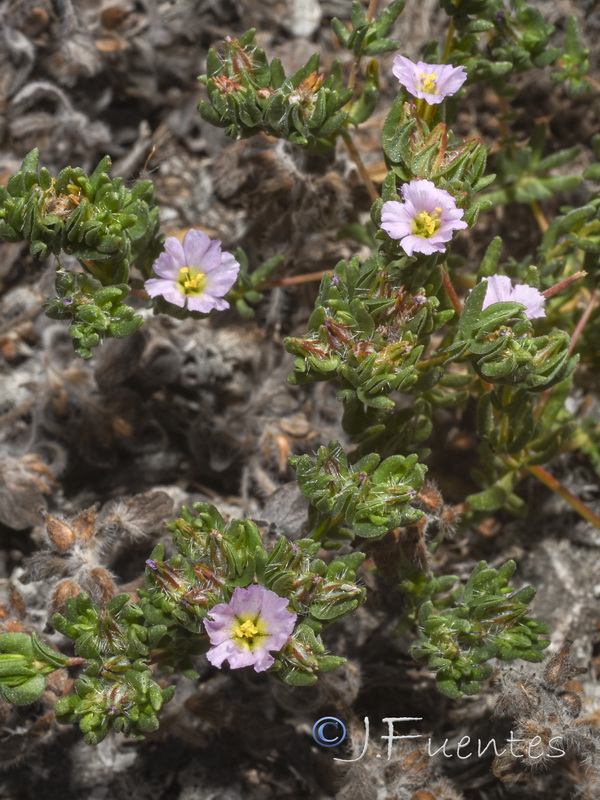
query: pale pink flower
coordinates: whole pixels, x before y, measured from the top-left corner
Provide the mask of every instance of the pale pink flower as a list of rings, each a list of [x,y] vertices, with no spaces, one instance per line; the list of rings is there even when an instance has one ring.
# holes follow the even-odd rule
[[[165,250],[154,263],[153,270],[160,277],[150,279],[145,282],[145,288],[150,297],[162,296],[167,301],[182,308],[186,306],[189,310],[207,313],[213,309],[222,310],[229,308],[229,303],[222,298],[232,288],[241,266],[230,252],[221,252],[221,240],[211,240],[202,230],[190,229],[181,243],[176,237],[168,237],[165,242]]]
[[[485,278],[487,285],[487,289],[483,304],[482,310],[495,303],[508,301],[522,304],[525,308],[525,312],[528,319],[540,318],[545,316],[544,304],[546,298],[536,289],[526,284],[513,285],[509,277],[501,275],[495,275]]]
[[[464,213],[462,209],[457,208],[455,198],[448,192],[438,188],[430,181],[417,179],[403,185],[401,191],[404,202],[388,201],[382,205],[381,227],[394,239],[399,239],[402,247],[410,257],[415,252],[428,254],[445,251],[445,243],[451,239],[454,231],[466,228],[468,223],[461,221]]]
[[[280,651],[285,645],[294,628],[297,615],[287,609],[288,600],[258,584],[254,584],[246,588],[236,587],[228,604],[222,603],[213,607],[204,623],[212,646],[206,654],[209,661],[216,667],[220,667],[225,659],[232,669],[253,665],[256,672],[266,671],[275,661],[269,651]]]
[[[450,96],[457,92],[466,80],[467,76],[464,66],[455,67],[439,64],[429,64],[420,61],[415,64],[407,58],[401,55],[395,55],[392,72],[412,96],[425,100],[430,105],[438,104],[443,101],[445,97]]]

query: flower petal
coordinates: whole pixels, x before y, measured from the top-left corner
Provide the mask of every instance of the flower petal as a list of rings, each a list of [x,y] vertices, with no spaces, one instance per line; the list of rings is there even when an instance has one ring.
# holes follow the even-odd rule
[[[512,284],[509,276],[493,275],[486,278],[487,284],[486,294],[482,306],[482,310],[493,304],[500,302],[504,302],[512,300]]]
[[[406,90],[415,97],[425,100],[428,104],[433,105],[440,103],[448,96],[453,95],[463,84],[468,79],[464,66],[455,67],[445,64],[431,64],[420,61],[414,63],[404,56],[396,55],[393,63],[392,72]],[[430,84],[426,79],[432,80]]]
[[[161,278],[150,279],[145,282],[144,287],[150,297],[162,296],[166,300],[171,303],[180,307],[184,307],[186,298],[178,288],[174,281]]]
[[[545,316],[545,308],[544,310],[545,299],[543,295],[535,288],[525,284],[521,284],[514,287],[511,300],[520,303],[525,306],[526,314],[529,319],[539,318]]]
[[[202,231],[195,229],[190,229],[185,236],[183,245],[187,262],[187,266],[198,269],[205,274],[213,270],[218,268],[221,262],[221,240],[212,240]]]
[[[196,296],[191,296],[187,298],[189,311],[193,311],[207,314],[213,310],[223,310],[229,306],[229,304],[217,298],[213,297],[205,291],[202,295]],[[224,306],[221,304],[225,303]]]
[[[464,66],[453,67],[449,65],[438,65],[437,89],[445,97],[450,96],[460,89],[467,79],[467,74]]]
[[[239,264],[232,256],[224,260],[218,268],[211,271],[206,272],[206,291],[210,294],[216,297],[221,297],[227,293],[234,284],[239,273],[240,268]],[[223,254],[228,256],[231,254]]]
[[[209,650],[206,655],[210,663],[217,667],[221,666],[224,660],[228,661],[231,668],[239,668],[252,665],[255,661],[255,657],[253,651],[245,650],[237,646],[231,639]]]
[[[418,65],[414,64],[411,60],[401,55],[396,55],[393,62],[392,72],[402,85],[415,97],[418,90],[418,85],[420,77],[418,70]]]
[[[162,278],[166,279],[175,280],[179,273],[179,268],[167,252],[162,252],[153,264],[153,271]]]
[[[393,239],[399,239],[412,233],[412,225],[415,214],[411,214],[410,210],[407,208],[407,204],[396,201],[387,201],[382,205],[381,225],[382,229],[388,233]]]
[[[248,588],[236,587],[234,591],[229,605],[233,613],[237,616],[244,614],[259,614],[262,606],[263,592],[268,591],[263,587],[257,584],[251,584]]]
[[[181,242],[175,237],[167,237],[164,244],[165,250],[166,253],[171,260],[174,269],[178,271],[182,268],[186,266],[185,253]]]
[[[267,648],[261,648],[256,650],[253,652],[254,660],[254,670],[257,672],[263,672],[270,668],[273,665],[275,658],[269,653]]]
[[[438,252],[444,252],[446,248],[444,247],[443,243],[436,242],[431,238],[429,239],[412,234],[402,239],[400,243],[402,247],[409,256],[412,256],[414,252],[419,252],[428,255]]]
[[[493,275],[486,278],[487,288],[482,310],[497,302],[514,302],[522,304],[525,308],[525,313],[529,320],[546,316],[544,307],[545,301],[543,294],[533,287],[526,284],[520,284],[513,287],[511,280],[508,276],[498,275]]]

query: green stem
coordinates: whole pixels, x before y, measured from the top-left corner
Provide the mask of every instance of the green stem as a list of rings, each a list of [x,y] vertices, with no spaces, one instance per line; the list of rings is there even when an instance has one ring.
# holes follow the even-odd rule
[[[545,234],[549,227],[549,224],[537,200],[532,200],[529,204],[536,221],[540,230],[542,234]]]
[[[110,276],[106,274],[104,270],[97,265],[94,261],[85,259],[79,259],[79,261],[86,270],[103,283],[103,285],[110,285],[111,281]]]
[[[442,57],[441,62],[445,64],[448,61],[452,48],[453,39],[455,31],[454,19],[452,16],[449,26]]]
[[[441,364],[448,360],[448,355],[440,355],[421,361],[416,364],[416,369],[425,369],[429,367],[434,365]]]
[[[311,537],[315,541],[320,541],[326,533],[343,521],[344,517],[344,513],[342,512],[332,519],[328,518],[322,521]]]
[[[351,70],[348,82],[348,87],[354,90],[359,72],[362,55],[358,54],[355,58],[351,68]],[[369,0],[369,5],[367,11],[367,23],[370,24],[374,18],[379,0]]]

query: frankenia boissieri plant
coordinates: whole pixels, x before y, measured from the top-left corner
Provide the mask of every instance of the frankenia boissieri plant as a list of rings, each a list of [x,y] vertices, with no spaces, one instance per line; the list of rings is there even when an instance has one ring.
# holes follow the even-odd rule
[[[409,257],[416,252],[428,255],[445,251],[445,243],[451,239],[454,231],[466,228],[468,224],[462,220],[464,213],[462,209],[457,208],[456,201],[448,191],[437,188],[430,180],[414,180],[402,186],[401,194],[404,202],[389,200],[382,205],[381,227],[391,238],[399,240],[402,247]]]
[[[464,66],[455,67],[441,64],[430,64],[419,61],[415,63],[401,55],[397,55],[394,59],[392,72],[403,87],[414,97],[424,100],[430,105],[439,104],[447,97],[456,93],[468,78]]]
[[[207,313],[214,309],[219,311],[227,309],[229,305],[223,296],[233,287],[241,266],[230,252],[221,252],[221,240],[212,240],[202,231],[190,228],[181,243],[176,237],[168,237],[165,242],[165,250],[154,263],[153,270],[160,277],[148,279],[145,283],[145,288],[150,297],[161,296],[170,303],[182,308],[186,307],[191,311]]]
[[[295,357],[294,384],[336,379],[344,411],[340,422],[354,450],[348,456],[337,441],[291,461],[301,493],[310,503],[306,539],[290,541],[283,535],[267,550],[253,520],[224,520],[211,505],[200,503],[169,524],[177,554],[165,561],[165,547],[159,544],[147,562],[146,584],[134,602],[108,582],[102,607],[87,595],[79,566],[54,589],[57,606],[64,587],[74,594],[53,620],[56,630],[74,641],[75,658],[50,655],[28,634],[0,634],[0,694],[14,704],[30,704],[45,691],[45,675],[66,665],[83,670],[72,691],[55,706],[58,721],[80,724],[87,742],[97,744],[110,730],[140,737],[158,727],[157,713],[175,690],[151,679],[155,671],[193,675],[194,660],[204,653],[214,666],[253,667],[290,685],[308,686],[345,659],[327,654],[320,635],[323,625],[353,612],[367,592],[354,582],[366,549],[385,581],[403,593],[402,629],[419,629],[412,656],[435,672],[439,689],[452,698],[478,691],[490,672],[489,659],[540,661],[546,627],[525,615],[534,589],[513,590],[508,584],[515,564],[492,570],[482,561],[463,584],[457,576],[434,574],[429,558],[454,526],[455,512],[425,480],[424,445],[437,442],[435,406],[446,408],[460,427],[475,403],[481,463],[473,474],[480,490],[468,496],[462,523],[501,509],[518,514],[527,511],[517,486],[526,471],[556,489],[557,482],[539,466],[573,444],[572,433],[582,426],[564,404],[576,359],[570,357],[569,331],[582,332],[596,297],[578,322],[574,282],[593,261],[600,247],[594,226],[600,198],[547,223],[538,207],[534,213],[544,232],[536,259],[545,294],[501,276],[501,237],[492,240],[479,266],[444,258],[448,242],[494,202],[538,202],[573,185],[548,173],[570,160],[576,148],[544,158],[544,138],[537,134],[512,157],[514,137],[501,137],[496,191],[480,194],[495,182],[486,171],[487,146],[478,140],[463,141],[451,130],[453,109],[438,106],[466,83],[466,67],[416,62],[397,55],[393,72],[414,101],[399,91],[381,131],[388,174],[382,183],[381,228],[395,241],[373,242],[370,231],[351,226],[361,243],[375,244],[367,260],[357,255],[325,275],[306,336],[287,339],[286,346]],[[85,358],[107,337],[121,338],[137,329],[144,319],[123,303],[132,289],[135,303],[141,298],[135,274],[142,275],[157,307],[179,317],[228,307],[225,296],[241,273],[231,297],[241,314],[260,301],[262,290],[288,281],[267,281],[276,257],[249,273],[249,261],[240,252],[239,261],[199,230],[164,243],[151,183],[144,181],[131,190],[108,176],[108,156],[90,176],[69,167],[55,178],[41,168],[34,150],[0,193],[0,239],[30,242],[32,255],[68,254],[78,259],[83,271],[73,273],[60,264],[49,317],[67,320],[77,354]],[[351,129],[370,118],[380,93],[376,55],[403,47],[387,37],[405,2],[393,0],[381,14],[352,3],[352,31],[338,19],[334,29],[354,65],[347,81],[339,64],[328,78],[320,75],[318,54],[290,77],[258,47],[254,31],[226,41],[224,56],[209,52],[205,80],[209,102],[200,103],[202,116],[237,140],[264,132],[305,148],[307,157],[330,150],[341,135],[373,200],[373,219],[379,223],[379,193],[352,142]],[[547,27],[521,2],[518,20],[502,10],[503,35],[490,35],[489,7],[478,21],[454,16],[441,60],[468,63],[471,79],[496,86],[516,72],[550,64]],[[481,315],[481,308],[507,300],[521,303],[530,319],[543,315],[544,300],[570,290],[541,336],[509,306]],[[266,448],[250,436],[239,456],[239,472],[273,466]],[[75,536],[69,526],[48,520],[48,537],[56,554]],[[466,271],[492,276],[462,299],[452,282],[473,285]],[[518,281],[532,280],[531,256],[511,267]],[[600,528],[600,520],[571,495],[571,505]],[[583,437],[592,453],[597,443],[591,426]],[[331,558],[324,551],[342,546],[351,551]],[[359,76],[361,58],[369,57],[364,82]],[[32,561],[32,581],[46,577]],[[450,14],[462,3],[441,3]],[[286,453],[296,447],[295,436],[284,444]],[[584,177],[599,178],[597,163]],[[588,359],[595,358],[588,331]],[[569,330],[552,327],[556,318]]]
[[[545,316],[544,304],[546,298],[536,289],[526,284],[513,285],[509,277],[501,275],[494,275],[486,278],[487,284],[487,289],[482,308],[482,310],[495,303],[508,301],[523,304],[528,319],[540,318]]]
[[[210,612],[211,619],[205,619],[204,624],[212,646],[207,653],[207,658],[214,666],[220,667],[226,659],[232,669],[253,666],[256,672],[263,672],[273,665],[274,660],[269,651],[279,651],[283,648],[294,628],[296,614],[287,610],[288,600],[258,584],[254,584],[246,588],[236,587],[229,604],[222,603],[213,607]]]

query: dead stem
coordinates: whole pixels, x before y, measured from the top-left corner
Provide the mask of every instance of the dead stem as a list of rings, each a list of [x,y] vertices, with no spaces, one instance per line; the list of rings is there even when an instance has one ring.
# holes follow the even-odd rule
[[[446,269],[445,265],[442,266],[443,283],[452,305],[458,315],[462,314],[463,307],[449,276]]]
[[[379,199],[379,193],[372,180],[369,175],[361,156],[354,143],[349,131],[343,130],[341,134],[342,138],[351,157],[355,164],[371,200],[373,203]]]
[[[592,524],[598,529],[600,529],[600,518],[580,500],[568,490],[553,476],[540,466],[529,466],[526,469],[545,485],[567,502],[580,516]]]

